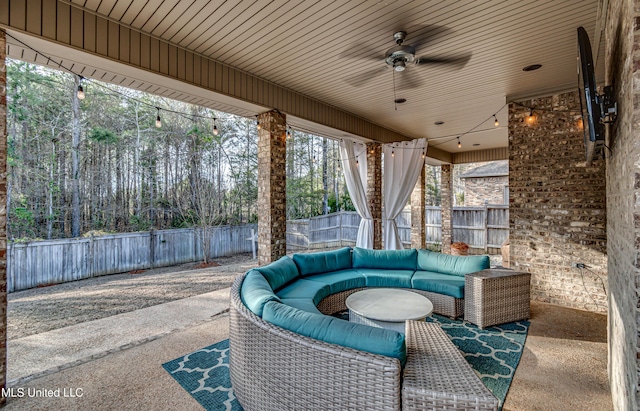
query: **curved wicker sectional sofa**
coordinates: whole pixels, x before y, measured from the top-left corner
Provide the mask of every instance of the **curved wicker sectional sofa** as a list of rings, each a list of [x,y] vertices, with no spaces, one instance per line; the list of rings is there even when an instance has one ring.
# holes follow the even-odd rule
[[[230,327],[230,376],[235,394],[245,410],[363,409],[370,410],[399,410],[401,406],[401,376],[406,357],[405,335],[397,332],[349,322],[329,315],[346,309],[345,302],[348,295],[367,287],[392,287],[410,289],[426,296],[434,303],[434,312],[452,317],[462,316],[464,304],[464,275],[489,268],[489,258],[485,256],[458,257],[422,250],[376,250],[343,248],[333,251],[294,255],[252,270],[236,278],[231,290]]]

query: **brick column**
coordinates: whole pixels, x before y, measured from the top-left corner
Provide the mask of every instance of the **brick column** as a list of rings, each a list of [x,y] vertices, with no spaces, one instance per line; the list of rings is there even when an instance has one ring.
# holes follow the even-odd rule
[[[258,131],[258,201],[257,205],[258,219],[258,264],[262,266],[278,259],[286,254],[286,120],[285,115],[275,111],[259,114],[258,119],[260,127]]]
[[[379,143],[366,143],[367,157],[367,197],[369,208],[373,221],[373,249],[382,249],[382,145]]]
[[[453,166],[450,164],[443,164],[441,167],[441,229],[442,253],[451,254],[452,234],[452,219],[453,197],[453,183],[452,179],[453,175]]]
[[[6,229],[7,179],[7,146],[6,109],[7,105],[6,98],[6,34],[4,30],[0,29],[0,387],[6,387],[6,359],[7,353],[6,349],[7,341],[7,288],[6,265],[7,233]],[[0,404],[4,404],[6,400],[4,396],[0,396]]]
[[[412,193],[410,202],[411,206],[411,247],[414,248],[421,249],[426,247],[425,209],[426,203],[426,192],[425,188],[426,184],[426,165],[423,165],[422,169]]]

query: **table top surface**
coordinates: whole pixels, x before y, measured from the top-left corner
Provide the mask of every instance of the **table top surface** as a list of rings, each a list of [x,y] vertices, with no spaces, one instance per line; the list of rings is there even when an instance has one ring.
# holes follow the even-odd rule
[[[433,310],[433,304],[429,299],[419,294],[409,291],[390,288],[371,288],[351,294],[346,300],[346,306],[352,311],[362,316],[373,320],[391,322],[402,322],[408,320],[417,320],[422,319],[431,314]]]

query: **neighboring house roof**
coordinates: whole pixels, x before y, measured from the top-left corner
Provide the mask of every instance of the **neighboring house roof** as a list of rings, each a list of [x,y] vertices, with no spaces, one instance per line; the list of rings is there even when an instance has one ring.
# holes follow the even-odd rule
[[[487,163],[469,170],[460,176],[460,178],[480,178],[489,177],[504,176],[508,176],[509,174],[508,160],[501,160]]]

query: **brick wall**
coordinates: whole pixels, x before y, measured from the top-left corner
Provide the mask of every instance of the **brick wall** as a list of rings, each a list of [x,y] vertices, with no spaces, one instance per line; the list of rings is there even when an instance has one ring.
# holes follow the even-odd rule
[[[382,249],[382,145],[379,143],[366,143],[367,175],[367,198],[373,221],[373,249]]]
[[[464,206],[483,206],[486,200],[488,204],[505,204],[504,200],[505,186],[508,186],[508,176],[501,176],[497,177],[465,178],[464,180]]]
[[[441,239],[442,243],[441,248],[443,253],[451,254],[452,235],[453,231],[452,222],[453,192],[453,168],[451,164],[443,164],[441,167]]]
[[[532,273],[532,299],[584,310],[606,312],[607,300],[603,287],[607,280],[605,186],[605,160],[599,160],[586,167],[583,133],[578,126],[580,104],[576,91],[522,102],[524,106],[535,107],[536,122],[530,126],[524,121],[530,110],[512,103],[509,107],[509,176],[510,198],[510,252],[512,268]],[[576,261],[588,265],[590,270],[581,270],[571,267]]]
[[[261,126],[258,132],[258,201],[257,205],[258,219],[258,264],[262,266],[278,259],[286,254],[286,117],[275,110],[258,115],[258,120]]]
[[[6,249],[7,245],[6,224],[6,215],[7,187],[6,183],[7,173],[6,163],[7,151],[6,110],[6,67],[5,62],[6,54],[6,42],[5,31],[0,28],[0,202],[3,206],[0,209],[0,387],[6,387],[6,366],[7,320],[6,316],[7,310],[6,262]],[[0,404],[4,404],[6,400],[5,396],[0,396]]]
[[[639,301],[640,271],[638,258],[640,247],[640,139],[637,122],[640,117],[640,81],[638,69],[640,65],[640,1],[624,0],[610,0],[609,4],[608,19],[605,29],[605,85],[614,85],[618,106],[618,117],[614,125],[608,129],[607,144],[612,152],[607,161],[607,251],[609,259],[609,281],[610,285],[608,341],[609,347],[609,376],[614,408],[618,410],[636,410],[640,405],[638,390],[640,360],[638,325],[640,321]]]
[[[414,248],[421,249],[426,247],[426,216],[425,212],[426,200],[426,169],[424,165],[413,189],[410,200],[411,210],[411,247]]]

